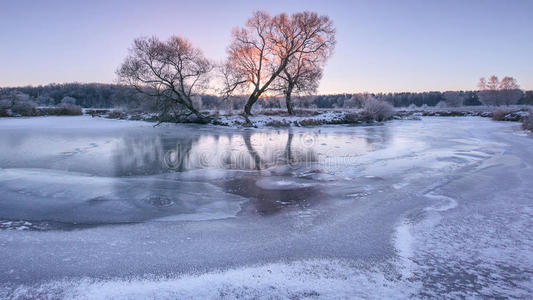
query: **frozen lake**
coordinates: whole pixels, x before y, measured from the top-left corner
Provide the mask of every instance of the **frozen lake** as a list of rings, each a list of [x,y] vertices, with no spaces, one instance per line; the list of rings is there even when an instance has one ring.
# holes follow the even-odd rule
[[[208,126],[163,124],[154,128],[150,123],[83,117],[50,117],[0,120],[0,298],[62,297],[67,298],[249,298],[270,296],[277,298],[423,297],[448,295],[452,297],[527,297],[533,293],[533,139],[520,131],[517,123],[501,123],[479,118],[425,118],[420,121],[394,121],[370,127],[332,126],[287,129],[237,129]]]

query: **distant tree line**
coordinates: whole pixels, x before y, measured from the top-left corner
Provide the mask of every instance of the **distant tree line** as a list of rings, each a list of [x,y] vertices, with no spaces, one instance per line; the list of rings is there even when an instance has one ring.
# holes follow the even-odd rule
[[[55,106],[66,102],[78,105],[86,108],[90,107],[97,108],[110,108],[124,106],[134,106],[138,105],[143,101],[148,101],[147,97],[143,97],[131,87],[123,85],[94,83],[68,83],[64,84],[55,84],[9,88],[0,88],[0,95],[5,97],[10,94],[16,92],[28,95],[33,102],[40,106]]]
[[[131,110],[151,112],[156,110],[156,105],[153,98],[137,91],[133,87],[115,84],[83,83],[68,83],[66,84],[53,84],[41,86],[32,86],[5,88],[0,88],[0,99],[7,99],[9,95],[17,93],[16,99],[24,99],[24,101],[31,101],[38,106],[56,106],[66,103],[74,104],[86,108],[120,108]],[[391,93],[369,93],[314,95],[304,95],[295,97],[293,105],[297,108],[313,109],[360,108],[365,98],[371,96],[379,100],[383,100],[396,107],[423,106],[469,106],[482,105],[479,91],[449,91],[447,92],[413,92]],[[192,99],[200,110],[224,110],[228,108],[223,96],[215,95],[200,95]],[[285,97],[281,96],[262,97],[256,102],[260,108],[269,109],[277,108],[281,109],[286,107]],[[533,105],[533,91],[526,91],[517,98],[515,104],[522,104]],[[232,109],[241,109],[245,104],[248,96],[233,96]]]

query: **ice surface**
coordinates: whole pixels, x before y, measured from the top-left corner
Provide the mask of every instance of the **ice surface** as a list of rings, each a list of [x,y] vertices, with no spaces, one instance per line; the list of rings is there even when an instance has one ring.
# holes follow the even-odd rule
[[[6,219],[40,221],[49,221],[76,224],[98,224],[136,222],[173,215],[176,220],[193,220],[234,217],[240,211],[240,205],[247,199],[229,194],[208,183],[159,179],[155,176],[120,178],[97,177],[79,173],[36,169],[0,169],[0,190],[4,191],[0,199],[0,219]]]
[[[0,257],[0,298],[104,298],[120,299],[143,298],[329,298],[527,297],[533,293],[533,199],[531,137],[519,134],[518,125],[475,118],[425,118],[420,121],[396,121],[368,127],[328,126],[318,128],[266,129],[249,130],[189,125],[166,125],[154,128],[143,123],[74,117],[66,118],[0,119]]]

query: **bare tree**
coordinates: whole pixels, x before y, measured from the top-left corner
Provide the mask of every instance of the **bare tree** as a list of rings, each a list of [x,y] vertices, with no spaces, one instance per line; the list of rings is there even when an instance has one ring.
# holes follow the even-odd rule
[[[506,76],[501,81],[499,87],[500,92],[503,104],[508,105],[517,104],[522,97],[523,93],[518,84],[515,78]]]
[[[287,110],[290,116],[294,114],[291,98],[294,91],[298,94],[306,93],[311,94],[316,92],[320,80],[322,76],[322,66],[318,60],[309,59],[303,54],[299,54],[291,59],[287,66],[279,76],[274,87],[276,89],[283,93]]]
[[[229,61],[219,66],[219,72],[222,76],[222,88],[220,92],[219,92],[225,105],[225,115],[233,115],[233,101],[232,97],[235,92],[244,92],[244,85],[243,85],[236,68],[233,67]]]
[[[145,38],[139,38],[135,40],[128,56],[117,71],[118,76],[120,81],[134,87],[141,92],[157,99],[160,116],[160,121],[164,119],[177,119],[193,115],[203,122],[209,120],[200,113],[194,103],[194,99],[207,85],[212,65],[203,55],[199,49],[193,47],[189,41],[176,35],[165,41],[160,41],[157,37]]]
[[[513,77],[504,77],[501,82],[497,76],[492,75],[488,81],[483,78],[481,78],[478,84],[479,89],[478,94],[479,99],[483,104],[488,105],[496,105],[498,106],[503,104],[506,105],[516,104],[520,99],[522,97],[523,93],[516,81]]]
[[[243,86],[251,93],[244,107],[244,117],[250,116],[252,107],[261,96],[271,90],[271,85],[276,79],[287,67],[294,56],[303,55],[310,55],[321,51],[332,44],[331,37],[335,36],[332,23],[327,16],[319,16],[315,13],[309,12],[296,13],[291,15],[282,14],[272,17],[267,13],[259,11],[254,14],[247,22],[244,28],[233,29],[232,42],[228,50],[228,59],[227,64],[231,69],[231,80],[227,87],[227,91],[234,91],[236,86]]]
[[[325,40],[327,45],[316,51],[308,53],[304,52],[299,52],[289,59],[287,66],[279,76],[277,83],[277,87],[285,96],[285,101],[288,113],[291,115],[294,114],[291,99],[291,95],[295,92],[299,94],[305,93],[310,94],[315,93],[318,87],[320,79],[322,78],[323,68],[327,60],[332,53],[335,45],[335,30],[332,30],[325,33]]]
[[[498,95],[497,88],[499,84],[499,79],[494,75],[489,78],[490,82],[489,84],[485,78],[480,78],[478,85],[478,90],[479,88],[478,94],[479,100],[485,105],[498,105]]]

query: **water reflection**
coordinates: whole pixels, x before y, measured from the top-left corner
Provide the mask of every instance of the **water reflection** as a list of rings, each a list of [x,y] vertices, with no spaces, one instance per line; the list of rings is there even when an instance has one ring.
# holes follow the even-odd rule
[[[303,163],[316,163],[318,159],[314,145],[302,143],[295,147],[293,140],[295,135],[291,130],[284,131],[255,133],[248,132],[240,133],[230,133],[211,135],[199,135],[188,138],[156,135],[151,137],[125,137],[114,151],[113,163],[115,167],[113,176],[124,176],[157,174],[174,171],[181,172],[189,170],[210,168],[221,169],[248,170],[263,170],[277,165]]]
[[[325,130],[311,129],[260,130],[254,131],[245,130],[209,129],[191,126],[177,126],[176,131],[156,128],[97,132],[76,132],[59,129],[35,132],[31,130],[0,130],[0,168],[6,169],[4,180],[0,179],[0,190],[4,195],[0,202],[0,219],[13,218],[87,224],[134,222],[173,216],[177,219],[201,219],[218,218],[250,213],[264,215],[276,213],[284,209],[306,209],[321,201],[330,201],[329,183],[322,178],[340,168],[346,168],[346,158],[354,159],[368,152],[383,148],[391,138],[386,126],[374,127],[340,127]]]

